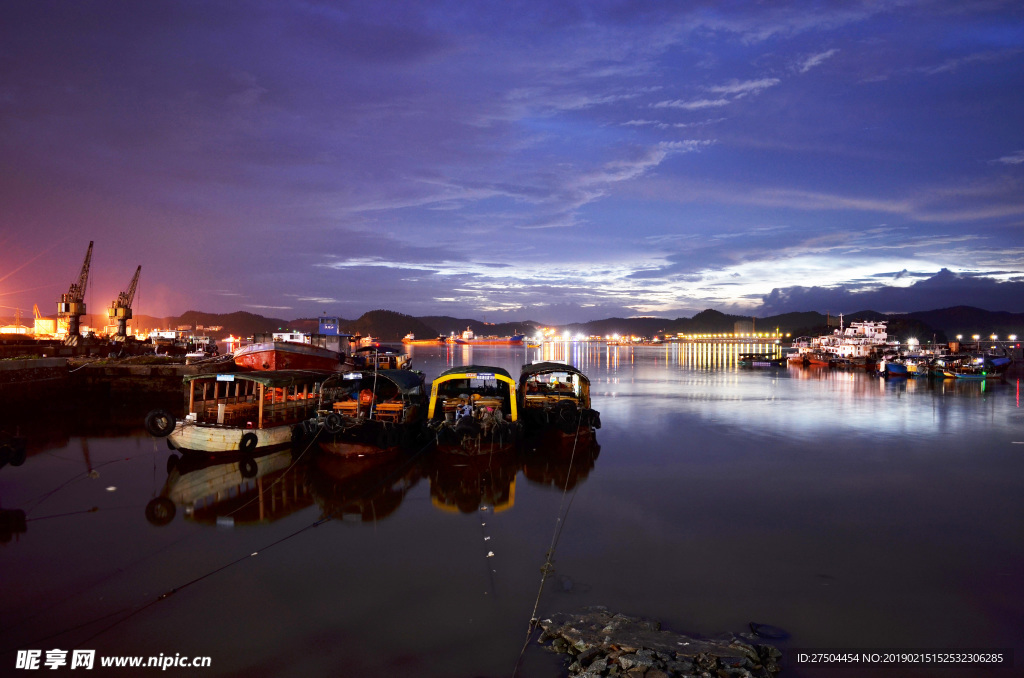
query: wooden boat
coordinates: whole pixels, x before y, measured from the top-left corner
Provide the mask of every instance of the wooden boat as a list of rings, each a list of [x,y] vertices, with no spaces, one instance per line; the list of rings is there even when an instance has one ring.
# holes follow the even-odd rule
[[[255,370],[324,370],[339,371],[348,369],[344,363],[344,354],[321,346],[304,343],[274,340],[254,343],[241,347],[234,352],[233,358],[236,365]]]
[[[411,369],[411,364],[410,356],[394,347],[383,344],[375,343],[370,345],[361,347],[355,350],[352,355],[350,361],[352,369],[361,370],[388,369]]]
[[[292,443],[294,426],[313,416],[324,405],[319,402],[319,385],[335,373],[315,370],[279,370],[191,375],[184,376],[186,418],[178,420],[164,409],[153,410],[146,416],[145,427],[154,436],[167,437],[169,446],[183,452],[211,454],[236,453],[251,454],[258,450],[265,451]]]
[[[518,387],[519,413],[526,433],[536,435],[548,430],[559,431],[564,436],[572,438],[582,435],[591,437],[601,424],[599,412],[591,408],[589,379],[576,367],[561,362],[538,362],[522,366]]]
[[[331,405],[319,410],[314,418],[308,421],[304,433],[314,434],[321,449],[338,454],[362,453],[371,454],[389,449],[407,447],[423,443],[426,417],[426,396],[423,374],[412,370],[383,369],[374,371],[348,372],[325,380],[321,385],[322,401]]]
[[[506,370],[496,367],[472,365],[447,369],[432,382],[427,418],[428,429],[436,436],[438,452],[473,455],[491,453],[515,448],[521,434],[516,396],[516,383]]]

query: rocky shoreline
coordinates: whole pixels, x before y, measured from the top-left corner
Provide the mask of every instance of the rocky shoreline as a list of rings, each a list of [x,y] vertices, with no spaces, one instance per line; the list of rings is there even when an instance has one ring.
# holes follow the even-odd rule
[[[615,676],[653,678],[772,678],[780,672],[781,652],[773,646],[759,643],[755,634],[730,635],[717,638],[697,638],[662,629],[659,622],[610,612],[605,607],[589,607],[578,613],[553,615],[538,622],[542,632],[538,641],[554,652],[567,654],[568,675],[580,678]]]

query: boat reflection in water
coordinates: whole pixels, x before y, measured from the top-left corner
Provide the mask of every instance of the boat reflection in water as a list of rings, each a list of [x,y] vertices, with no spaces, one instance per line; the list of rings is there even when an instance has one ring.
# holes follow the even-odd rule
[[[162,526],[171,522],[180,506],[187,520],[210,525],[245,525],[270,523],[312,505],[313,501],[306,488],[300,468],[292,465],[293,455],[289,449],[226,463],[213,458],[191,455],[168,457],[168,477],[159,495],[147,504],[144,515],[151,524]]]
[[[371,454],[362,453],[359,445],[353,445],[347,450],[345,444],[336,444],[330,453],[320,452],[314,456],[307,470],[307,485],[324,518],[343,519],[355,519],[365,522],[374,522],[390,516],[395,512],[409,491],[416,486],[424,474],[420,460],[396,450],[381,450]]]
[[[587,478],[594,467],[601,448],[592,435],[579,438],[574,447],[566,443],[563,437],[554,432],[550,436],[536,439],[531,447],[524,451],[522,469],[524,476],[532,483],[560,491],[573,489]]]
[[[430,492],[432,505],[445,512],[469,514],[486,507],[497,513],[511,508],[515,501],[515,478],[521,467],[521,461],[515,452],[507,450],[490,454],[470,455],[436,454],[433,459],[430,471]]]

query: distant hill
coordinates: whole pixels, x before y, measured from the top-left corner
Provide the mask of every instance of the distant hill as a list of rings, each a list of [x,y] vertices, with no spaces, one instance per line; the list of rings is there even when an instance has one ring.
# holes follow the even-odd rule
[[[425,316],[418,319],[436,330],[433,336],[459,334],[469,328],[478,336],[494,335],[499,336],[510,336],[514,334],[533,334],[541,325],[533,321],[528,321],[505,323],[488,323],[477,320],[465,318],[456,318],[448,316]]]
[[[987,338],[990,334],[997,334],[1001,339],[1013,334],[1024,337],[1024,313],[993,312],[966,306],[958,306],[948,308],[904,314],[945,333],[949,340],[954,340],[957,334],[966,337],[977,334]]]
[[[396,341],[411,333],[420,338],[432,338],[438,336],[438,331],[421,319],[404,314],[386,310],[376,310],[363,314],[358,320],[339,322],[340,327],[352,334],[358,334],[364,336],[370,336],[387,341]]]
[[[1004,338],[1013,333],[1024,338],[1024,314],[988,311],[972,307],[959,306],[902,314],[884,314],[870,310],[843,315],[844,324],[859,320],[887,320],[890,335],[903,341],[912,338],[930,342],[933,337],[940,342],[954,339],[958,334],[968,338],[975,333],[986,337],[994,333]],[[472,319],[447,316],[429,316],[417,317],[386,310],[373,310],[354,320],[339,319],[341,330],[354,334],[369,335],[388,341],[398,341],[411,331],[418,339],[463,332],[468,326],[477,336],[523,334],[533,336],[542,325],[533,321],[492,324]],[[557,331],[590,336],[631,335],[650,337],[659,334],[732,333],[737,321],[751,321],[749,316],[731,315],[707,308],[690,318],[671,319],[654,317],[610,318],[556,327]],[[207,313],[191,310],[181,315],[163,318],[139,315],[132,320],[132,327],[146,330],[175,328],[183,326],[221,327],[214,335],[220,338],[229,334],[245,337],[260,333],[288,329],[310,333],[318,330],[318,318],[280,319],[242,311],[225,314]],[[823,334],[830,331],[825,315],[814,312],[796,312],[754,319],[755,331],[779,331],[794,336]],[[106,317],[97,315],[91,316],[93,322],[106,322]],[[0,325],[12,323],[14,318],[0,318]],[[23,316],[22,322],[30,325],[31,319]]]

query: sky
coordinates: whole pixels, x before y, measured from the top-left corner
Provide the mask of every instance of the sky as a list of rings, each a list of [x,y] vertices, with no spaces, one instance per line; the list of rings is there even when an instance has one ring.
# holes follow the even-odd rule
[[[710,2],[378,2],[171,2],[0,0],[0,316],[38,306],[47,315],[78,275],[89,241],[95,241],[86,303],[101,314],[142,264],[135,314],[245,311],[289,319],[329,313],[352,319],[373,309],[498,321],[576,322],[618,316],[688,317],[703,309],[760,316],[789,311],[902,312],[966,305],[1024,313],[1024,5],[1018,1]]]

